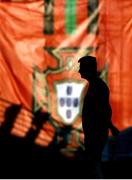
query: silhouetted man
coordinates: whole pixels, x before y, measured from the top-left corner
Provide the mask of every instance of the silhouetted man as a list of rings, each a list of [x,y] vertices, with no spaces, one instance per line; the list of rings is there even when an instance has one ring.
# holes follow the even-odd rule
[[[112,132],[113,135],[117,135],[119,131],[118,130],[115,126],[113,126],[111,119],[112,111],[109,102],[109,90],[106,84],[102,79],[98,77],[97,71],[97,67],[96,58],[91,56],[85,56],[81,58],[80,58],[78,62],[80,63],[80,67],[79,72],[80,73],[82,78],[86,79],[89,83],[88,88],[88,90],[84,99],[84,101],[82,111],[82,123],[84,134],[85,157],[90,162],[91,162],[93,166],[96,165],[95,168],[95,177],[93,178],[102,178],[100,173],[102,172],[98,169],[97,162],[101,161],[102,152],[107,140],[108,136],[108,129],[110,128]]]

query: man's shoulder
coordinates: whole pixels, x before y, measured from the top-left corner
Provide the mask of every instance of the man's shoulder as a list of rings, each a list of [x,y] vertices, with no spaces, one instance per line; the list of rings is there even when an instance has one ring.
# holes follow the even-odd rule
[[[107,85],[105,81],[100,78],[98,78],[97,82],[97,86],[104,91],[109,91],[108,85]]]

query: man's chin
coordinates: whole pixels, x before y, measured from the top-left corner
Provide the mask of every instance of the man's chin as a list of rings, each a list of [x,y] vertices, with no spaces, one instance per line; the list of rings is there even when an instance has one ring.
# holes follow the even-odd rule
[[[81,74],[81,78],[85,79],[86,78],[82,75]]]
[[[84,79],[86,79],[84,75],[80,74],[80,77]]]

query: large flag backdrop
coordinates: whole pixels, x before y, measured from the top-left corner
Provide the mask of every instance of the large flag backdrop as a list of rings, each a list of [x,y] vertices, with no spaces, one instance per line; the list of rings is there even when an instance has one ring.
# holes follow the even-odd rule
[[[132,21],[132,0],[46,0],[1,0],[0,3],[0,121],[1,127],[6,128],[11,135],[25,138],[33,133],[35,134],[33,140],[35,144],[46,147],[52,144],[58,146],[61,152],[67,155],[73,155],[79,147],[83,147],[83,135],[81,121],[81,110],[83,98],[87,87],[85,82],[77,72],[78,64],[78,58],[84,55],[92,55],[97,57],[98,65],[98,69],[101,77],[108,83],[110,90],[110,100],[113,112],[112,119],[113,123],[121,130],[131,126],[132,124],[132,99],[131,82],[132,70],[131,72],[132,63],[130,58],[132,57],[131,45],[132,29],[131,31]],[[9,112],[11,112],[11,116],[8,117]],[[15,115],[12,117],[12,112]]]

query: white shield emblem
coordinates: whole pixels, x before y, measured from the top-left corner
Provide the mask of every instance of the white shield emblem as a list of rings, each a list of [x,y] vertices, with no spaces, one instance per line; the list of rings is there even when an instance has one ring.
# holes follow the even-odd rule
[[[63,83],[54,84],[56,85],[57,95],[57,104],[58,114],[61,118],[65,124],[72,124],[77,117],[80,111],[80,106],[81,94],[84,87],[84,85],[83,83],[75,82],[61,82]]]

